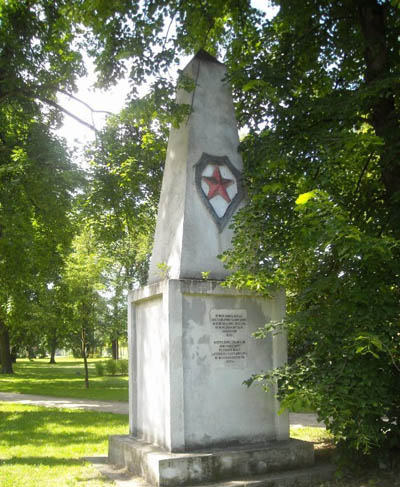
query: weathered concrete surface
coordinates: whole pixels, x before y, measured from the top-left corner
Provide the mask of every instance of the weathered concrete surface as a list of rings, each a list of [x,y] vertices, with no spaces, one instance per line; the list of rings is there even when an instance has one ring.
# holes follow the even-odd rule
[[[255,477],[221,481],[216,483],[200,484],[193,485],[190,487],[319,487],[322,483],[332,479],[334,475],[335,469],[332,465],[322,465],[314,467],[294,470],[283,473],[272,473]],[[130,473],[127,469],[108,464],[106,457],[98,457],[94,458],[87,458],[103,475],[113,480],[117,487],[153,487],[141,477]]]
[[[289,438],[288,414],[278,415],[279,406],[274,397],[274,389],[267,393],[260,387],[247,388],[242,382],[260,370],[269,370],[283,364],[286,359],[286,335],[282,333],[271,335],[266,340],[256,340],[250,335],[268,322],[282,320],[284,313],[284,295],[279,293],[271,300],[248,292],[222,287],[217,281],[181,280],[168,279],[129,293],[129,304],[130,376],[130,431],[132,436],[157,445],[168,451],[189,451],[196,448],[232,446],[264,442],[270,440],[285,440]],[[228,314],[228,323],[214,319],[219,313]]]
[[[251,447],[218,449],[186,453],[168,453],[160,448],[145,442],[136,440],[128,436],[111,436],[109,443],[109,462],[116,465],[124,466],[130,471],[141,476],[148,482],[153,485],[165,487],[172,487],[223,480],[288,470],[314,465],[314,455],[313,444],[296,440],[277,442]]]
[[[204,154],[220,157],[227,157],[237,171],[242,172],[242,160],[238,151],[239,141],[231,90],[225,80],[226,70],[224,65],[209,57],[196,56],[182,72],[196,83],[193,91],[178,90],[176,102],[189,105],[192,111],[187,121],[183,122],[179,128],[172,128],[170,133],[152,255],[149,272],[149,284],[165,278],[157,266],[164,263],[168,270],[168,277],[175,279],[201,279],[201,272],[210,272],[209,278],[223,280],[229,273],[217,257],[230,247],[233,233],[227,223],[221,232],[203,202],[196,185],[196,165]],[[229,180],[235,179],[226,166],[221,166],[221,175]],[[216,195],[211,201],[214,206],[224,205],[223,197]],[[210,164],[207,175],[211,177],[213,169]],[[234,183],[227,188],[228,192],[238,184]]]

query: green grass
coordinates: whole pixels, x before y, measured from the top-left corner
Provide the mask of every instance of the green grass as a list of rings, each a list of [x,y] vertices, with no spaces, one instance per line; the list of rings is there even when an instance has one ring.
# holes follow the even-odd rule
[[[84,457],[93,457],[106,454],[108,436],[115,434],[128,434],[128,417],[123,415],[73,410],[34,407],[0,402],[0,487],[112,487],[113,483],[102,477],[90,463],[84,460]],[[324,483],[322,487],[400,487],[400,477],[398,472],[366,471]],[[329,435],[323,428],[292,428],[291,437],[314,442],[318,448],[327,448],[333,450]]]
[[[317,427],[292,427],[290,430],[290,434],[291,438],[299,439],[305,441],[313,442],[315,444],[330,442],[332,441],[332,436],[326,429]]]
[[[107,453],[107,442],[109,434],[128,434],[128,416],[84,411],[33,407],[0,402],[0,487],[111,487],[113,483],[101,477],[98,473],[83,457],[103,455]]]
[[[0,375],[0,392],[12,392],[84,399],[128,401],[128,376],[110,376],[96,377],[94,364],[96,359],[89,360],[89,369],[90,385],[89,389],[85,389],[84,382],[83,360],[62,357],[54,364],[48,364],[48,359],[36,359],[32,361],[25,359],[18,359],[14,367],[14,374]]]
[[[61,410],[18,405],[0,402],[0,487],[100,487],[112,487],[110,481],[103,479],[93,467],[81,458],[107,453],[107,437],[112,434],[126,434],[128,430],[128,420],[127,416],[76,410]],[[0,392],[13,392],[75,398],[126,401],[128,397],[128,377],[96,377],[94,366],[96,359],[90,360],[90,387],[87,391],[84,386],[83,364],[81,360],[63,357],[59,359],[55,365],[49,365],[47,360],[20,360],[14,365],[15,375],[0,375]],[[363,471],[324,484],[324,487],[400,487],[400,476],[398,471]],[[291,437],[313,442],[315,446],[317,459],[329,458],[334,450],[331,437],[325,429],[312,427],[291,428]]]

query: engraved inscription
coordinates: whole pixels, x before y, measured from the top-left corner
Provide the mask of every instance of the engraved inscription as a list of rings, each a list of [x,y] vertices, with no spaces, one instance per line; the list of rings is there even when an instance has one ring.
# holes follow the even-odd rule
[[[214,309],[210,311],[211,333],[212,338],[211,342],[212,362],[217,367],[245,368],[247,364],[248,344],[247,311],[242,309]]]

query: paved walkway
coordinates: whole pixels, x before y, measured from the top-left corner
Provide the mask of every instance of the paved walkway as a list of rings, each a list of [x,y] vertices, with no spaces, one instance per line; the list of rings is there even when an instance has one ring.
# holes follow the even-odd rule
[[[88,400],[84,399],[62,398],[34,395],[0,392],[0,401],[47,407],[53,407],[75,409],[81,409],[92,410],[102,412],[108,412],[116,414],[128,414],[128,403],[124,402]],[[292,427],[325,427],[323,423],[318,422],[315,414],[290,413],[290,423]]]
[[[82,399],[66,398],[62,398],[45,396],[0,392],[0,402],[4,401],[22,404],[33,405],[47,407],[53,407],[75,409],[81,409],[92,410],[102,412],[108,412],[118,414],[128,414],[128,403],[124,402],[110,401],[102,401]]]

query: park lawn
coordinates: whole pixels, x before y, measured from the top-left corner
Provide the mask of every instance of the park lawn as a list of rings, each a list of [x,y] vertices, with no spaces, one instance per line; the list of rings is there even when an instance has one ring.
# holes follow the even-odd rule
[[[0,487],[81,487],[112,487],[113,483],[101,476],[84,457],[94,457],[107,454],[107,439],[110,434],[128,434],[128,416],[114,414],[50,408],[45,408],[0,402]],[[323,487],[400,487],[400,478],[397,472],[364,471],[344,478],[323,483]],[[319,456],[324,449],[331,453],[333,448],[329,434],[323,428],[292,428],[291,436],[307,441],[314,441]]]
[[[76,487],[80,486],[95,487],[111,487],[113,483],[101,477],[91,464],[82,458],[107,454],[108,436],[112,434],[128,434],[128,419],[127,415],[49,408],[44,408],[0,402],[0,487]]]
[[[83,360],[63,357],[58,359],[56,364],[49,364],[47,359],[36,359],[32,361],[25,359],[18,359],[16,364],[13,364],[14,374],[0,375],[0,392],[10,392],[43,395],[58,397],[101,400],[128,401],[128,376],[106,376],[100,377],[96,376],[94,363],[100,359],[89,359],[89,389],[85,389],[84,378]]]

